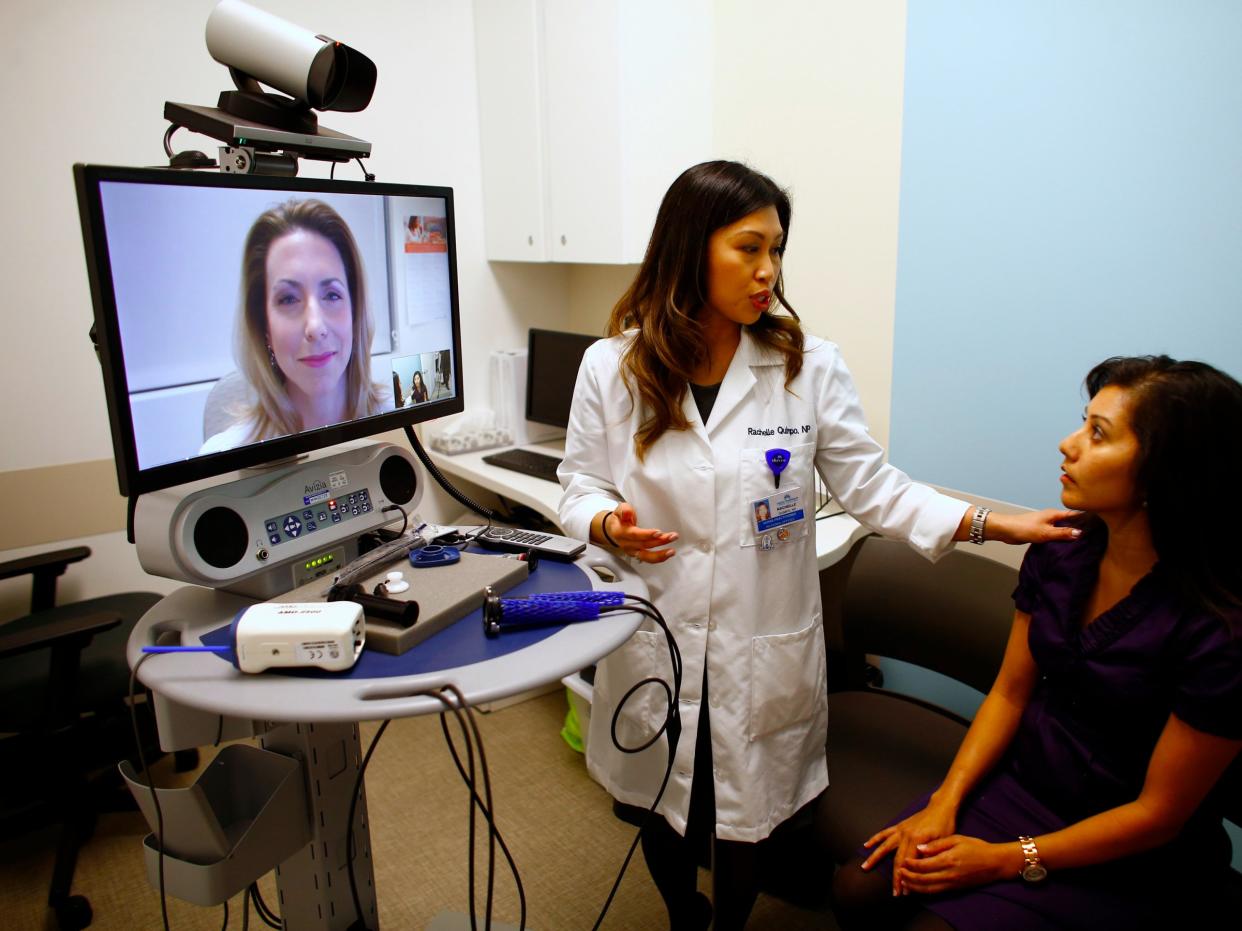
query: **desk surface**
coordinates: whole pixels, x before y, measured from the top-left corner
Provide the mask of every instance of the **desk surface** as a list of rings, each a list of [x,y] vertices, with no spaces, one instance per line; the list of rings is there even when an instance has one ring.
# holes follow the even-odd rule
[[[469,482],[531,508],[559,527],[558,506],[562,491],[558,484],[483,462],[483,457],[495,453],[497,448],[454,455],[429,450],[429,454],[438,468],[448,476]],[[821,571],[843,558],[853,544],[869,532],[846,513],[817,520],[816,525],[817,568]],[[563,440],[529,445],[522,448],[559,457],[564,455]]]
[[[277,722],[345,722],[374,720],[442,711],[440,701],[418,693],[452,682],[473,706],[528,691],[582,669],[619,647],[637,629],[642,617],[626,611],[548,631],[501,635],[497,640],[486,640],[475,612],[409,651],[411,673],[388,667],[402,659],[387,656],[368,678],[362,665],[347,673],[328,673],[321,670],[291,670],[245,675],[217,653],[156,654],[144,662],[138,674],[143,683],[168,700],[214,714]],[[190,585],[169,595],[139,621],[129,639],[128,659],[132,668],[142,654],[141,649],[167,630],[179,632],[182,644],[196,644],[218,637],[221,628],[254,599]],[[592,587],[646,596],[646,586],[636,572],[597,547],[589,547],[587,553],[572,565],[543,564],[538,571],[579,569],[560,588]],[[591,565],[604,565],[616,575],[616,582],[605,582],[589,569]],[[419,656],[436,652],[438,641],[443,664],[419,662]],[[505,594],[520,596],[525,583]]]

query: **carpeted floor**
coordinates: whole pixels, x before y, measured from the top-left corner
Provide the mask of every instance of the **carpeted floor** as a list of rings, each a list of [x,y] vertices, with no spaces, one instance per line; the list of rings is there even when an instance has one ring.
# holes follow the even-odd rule
[[[558,736],[567,707],[564,692],[555,692],[478,717],[492,777],[497,821],[520,870],[527,898],[527,927],[535,931],[591,929],[636,831],[613,816],[610,797],[588,776],[582,759]],[[442,913],[467,914],[467,797],[444,743],[436,716],[393,721],[376,751],[366,778],[381,925],[388,930],[425,929]],[[147,828],[137,812],[104,816],[79,861],[73,891],[88,897],[95,912],[93,929],[126,931],[160,928],[159,894],[146,882],[140,844]],[[55,831],[0,840],[0,924],[9,929],[52,928],[45,900],[55,841]],[[639,854],[635,855],[602,928],[606,929],[666,929],[665,912]],[[836,928],[830,917],[762,896],[748,927],[789,931]],[[170,926],[177,930],[222,928],[223,908],[201,908],[169,898]],[[495,919],[517,926],[519,901],[511,878],[498,855]],[[231,902],[231,928],[242,928],[240,895]],[[269,904],[275,902],[275,881],[270,875],[259,883]],[[157,784],[171,785],[175,778],[165,771],[157,775]],[[486,864],[486,843],[479,843],[479,868]],[[363,726],[364,747],[377,725]],[[700,888],[710,889],[708,874],[700,872]],[[252,912],[249,927],[264,927]]]

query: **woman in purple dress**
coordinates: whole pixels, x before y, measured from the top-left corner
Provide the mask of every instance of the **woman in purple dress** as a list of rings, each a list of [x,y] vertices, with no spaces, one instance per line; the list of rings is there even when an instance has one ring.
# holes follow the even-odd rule
[[[1236,493],[1242,470],[1242,385],[1208,365],[1157,357],[1107,359],[1086,376],[1089,403],[1082,427],[1062,441],[1062,503],[1084,513],[1078,540],[1031,545],[1014,596],[1017,612],[1001,669],[941,785],[865,842],[857,858],[839,870],[833,884],[836,915],[845,929],[1071,929],[1209,927],[1213,896],[1223,889],[1230,853],[1214,788],[1242,746],[1242,497]]]

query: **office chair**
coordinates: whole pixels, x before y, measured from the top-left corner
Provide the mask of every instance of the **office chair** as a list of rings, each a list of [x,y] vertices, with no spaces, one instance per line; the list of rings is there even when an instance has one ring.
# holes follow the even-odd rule
[[[220,378],[210,390],[204,403],[203,418],[203,437],[204,441],[237,423],[243,412],[255,402],[254,391],[241,373],[234,371]]]
[[[935,703],[876,687],[877,671],[866,662],[867,655],[889,657],[931,670],[987,693],[1001,665],[1013,616],[1012,593],[1017,583],[1017,570],[964,550],[953,550],[933,565],[903,543],[870,536],[856,544],[840,607],[839,642],[830,642],[828,763],[830,787],[818,801],[815,816],[817,837],[837,865],[849,860],[863,841],[913,799],[943,779],[970,722]]]
[[[62,931],[86,928],[93,918],[87,899],[70,894],[78,849],[91,836],[98,811],[133,807],[116,774],[116,761],[132,751],[133,738],[127,701],[130,676],[124,647],[134,623],[162,597],[153,593],[126,593],[55,606],[57,580],[69,566],[91,555],[87,547],[76,547],[0,563],[0,580],[31,575],[30,613],[0,626],[0,828],[11,837],[43,824],[61,822],[61,831],[47,900]],[[147,735],[155,734],[149,713],[144,722]]]
[[[880,688],[881,675],[867,657],[882,656],[917,664],[986,692],[1000,667],[1012,618],[1017,571],[971,553],[954,550],[933,565],[905,544],[872,535],[857,541],[846,556],[819,574],[826,646],[829,717],[827,744],[829,787],[810,807],[810,825],[789,822],[774,833],[760,862],[762,891],[806,909],[828,911],[831,876],[877,828],[944,776],[970,723],[953,712],[926,701]]]

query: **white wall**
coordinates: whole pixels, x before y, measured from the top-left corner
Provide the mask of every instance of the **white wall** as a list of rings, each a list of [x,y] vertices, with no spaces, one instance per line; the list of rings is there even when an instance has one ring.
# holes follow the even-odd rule
[[[111,0],[107,4],[52,0],[41,4],[2,4],[0,22],[10,52],[0,59],[0,79],[7,88],[6,124],[15,131],[0,155],[0,190],[9,215],[9,233],[2,259],[9,298],[3,311],[10,343],[2,377],[9,403],[0,408],[0,472],[112,457],[99,369],[86,336],[92,315],[70,167],[76,160],[128,165],[161,164],[164,100],[213,105],[218,92],[231,86],[226,70],[208,56],[202,34],[213,0]],[[383,181],[443,184],[455,188],[459,238],[459,279],[463,314],[464,370],[468,403],[486,398],[486,357],[493,347],[524,345],[527,325],[565,326],[567,278],[562,268],[526,266],[491,268],[484,259],[472,16],[470,3],[426,0],[361,0],[348,4],[314,0],[259,0],[264,9],[359,48],[376,62],[380,77],[371,107],[360,114],[323,115],[322,124],[373,143],[369,167]],[[198,147],[214,155],[216,142],[181,131],[173,139],[176,148]],[[303,162],[302,175],[326,176],[327,166]],[[338,167],[339,175],[358,178],[355,165]]]

